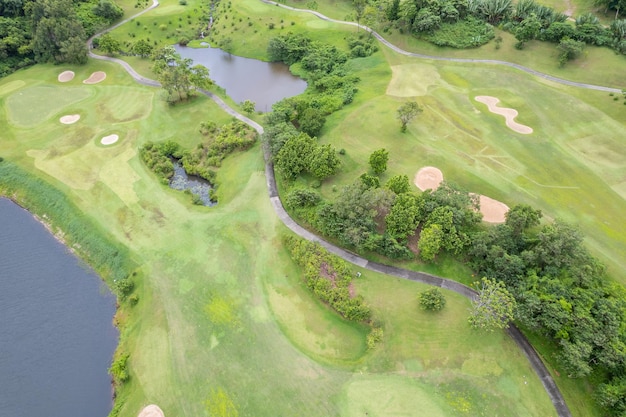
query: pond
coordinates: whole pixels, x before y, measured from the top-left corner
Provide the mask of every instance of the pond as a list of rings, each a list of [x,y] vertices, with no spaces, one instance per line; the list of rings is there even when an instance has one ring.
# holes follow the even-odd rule
[[[200,177],[187,174],[179,161],[175,160],[171,160],[174,166],[174,174],[170,180],[170,188],[182,191],[187,190],[199,198],[203,205],[208,206],[213,206],[217,203],[211,201],[211,193],[212,185],[207,181]]]
[[[256,111],[269,112],[273,104],[285,98],[295,96],[303,93],[307,86],[306,81],[293,75],[285,64],[279,63],[269,63],[258,60],[240,57],[228,53],[218,48],[192,48],[175,45],[176,51],[184,58],[191,58],[195,64],[201,64],[209,69],[210,77],[217,85],[225,89],[226,93],[237,103],[249,100],[256,102]]]
[[[118,334],[112,323],[115,307],[115,300],[97,275],[89,269],[49,233],[32,215],[9,200],[0,197],[0,314],[2,318],[0,348],[0,416],[106,417],[112,409],[111,381],[107,371],[118,340]]]

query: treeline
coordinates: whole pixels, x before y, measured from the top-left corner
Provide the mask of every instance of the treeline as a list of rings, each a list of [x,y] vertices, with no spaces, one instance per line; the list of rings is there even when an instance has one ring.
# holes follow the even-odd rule
[[[606,279],[604,267],[585,248],[582,235],[575,227],[559,221],[541,225],[542,212],[527,205],[517,205],[508,212],[504,224],[491,227],[482,226],[478,197],[444,181],[435,191],[413,192],[406,175],[393,176],[383,185],[376,174],[366,173],[338,191],[333,201],[325,201],[315,189],[298,187],[289,188],[284,199],[286,207],[299,218],[325,235],[338,240],[343,245],[361,252],[375,252],[394,259],[419,259],[433,263],[442,252],[470,265],[477,275],[489,277],[503,283],[516,300],[515,319],[524,327],[540,333],[555,343],[558,361],[569,376],[575,378],[593,375],[594,381],[601,381],[596,390],[597,401],[612,415],[621,416],[626,410],[625,395],[626,381],[626,293],[623,287],[611,283]],[[379,173],[383,171],[374,157],[369,162]]]
[[[272,110],[265,118],[265,130],[263,140],[277,169],[286,180],[294,180],[300,175],[306,173],[315,177],[319,182],[336,173],[339,168],[340,162],[336,149],[331,145],[320,145],[315,137],[321,132],[328,115],[351,103],[358,90],[356,86],[359,81],[358,77],[348,71],[346,64],[350,58],[369,56],[377,50],[372,38],[364,36],[355,36],[347,39],[348,54],[335,46],[312,40],[304,35],[288,33],[271,39],[268,46],[268,55],[271,61],[282,62],[288,65],[299,65],[304,71],[304,75],[310,86],[304,94],[283,100],[273,105]]]
[[[618,19],[620,8],[623,2],[607,0],[597,2],[616,11],[615,19],[609,27],[604,27],[595,15],[587,13],[577,17],[574,22],[569,22],[566,14],[556,12],[553,8],[539,4],[532,0],[521,0],[517,2],[509,0],[353,0],[357,18],[368,25],[377,27],[384,32],[394,29],[425,39],[438,45],[459,48],[464,48],[482,45],[494,38],[493,26],[497,26],[512,33],[518,40],[516,47],[523,48],[525,43],[533,39],[537,39],[557,43],[562,57],[571,58],[570,54],[581,49],[585,44],[609,47],[622,54],[626,54],[626,19]]]
[[[357,322],[367,322],[371,317],[371,311],[369,307],[364,301],[362,296],[351,293],[352,282],[354,274],[348,264],[342,259],[331,254],[318,244],[293,236],[289,236],[284,239],[286,246],[290,251],[292,258],[296,263],[304,268],[304,276],[307,287],[319,298],[328,304],[346,319]]]
[[[5,76],[18,69],[37,63],[47,62],[81,64],[87,61],[86,39],[124,15],[122,9],[111,0],[0,0],[0,76]]]

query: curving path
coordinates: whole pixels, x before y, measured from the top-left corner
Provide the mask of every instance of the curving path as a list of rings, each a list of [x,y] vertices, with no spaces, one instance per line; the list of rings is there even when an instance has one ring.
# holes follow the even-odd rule
[[[353,264],[368,270],[434,286],[453,291],[472,300],[476,299],[477,293],[474,289],[452,280],[421,272],[412,271],[368,260],[328,242],[296,223],[285,210],[278,194],[273,164],[270,160],[267,149],[264,149],[266,179],[270,200],[279,219],[293,232],[303,238],[318,243],[330,252]],[[515,325],[511,324],[507,331],[509,335],[523,352],[541,381],[557,412],[558,417],[573,417],[560,391],[539,355],[527,339]],[[94,59],[118,63],[140,84],[155,87],[160,87],[160,82],[141,76],[128,63],[120,59],[94,54],[92,50],[92,42],[93,38],[116,28],[136,17],[158,6],[158,0],[153,0],[153,4],[148,8],[91,37],[88,41],[89,56]],[[453,58],[434,57],[406,52],[389,43],[371,29],[361,26],[371,32],[386,45],[399,52],[408,55],[422,58],[461,62],[477,62],[498,63],[504,65],[512,66],[548,79],[558,80],[563,83],[591,89],[605,89],[609,87],[602,87],[562,80],[518,65],[501,61],[459,59]],[[253,127],[259,134],[263,134],[264,130],[262,126],[233,109],[218,96],[208,91],[199,89],[201,93],[209,97],[225,111],[229,114]],[[353,25],[358,25],[353,22],[344,22],[331,19],[314,11],[308,11],[325,20]],[[281,5],[279,6],[298,11],[302,10]],[[277,4],[269,0],[260,0],[266,3]],[[622,91],[615,89],[608,89],[607,91]]]
[[[450,62],[467,63],[473,63],[499,65],[511,67],[544,79],[565,85],[582,88],[617,93],[621,93],[622,89],[577,82],[568,80],[549,75],[524,66],[519,64],[499,60],[485,59],[457,58],[429,55],[410,52],[402,49],[391,43],[378,33],[369,27],[353,22],[339,20],[330,18],[314,10],[294,8],[271,0],[259,0],[264,3],[281,7],[292,11],[308,13],[312,14],[323,20],[334,23],[354,26],[363,29],[371,34],[387,47],[400,54],[416,58]]]

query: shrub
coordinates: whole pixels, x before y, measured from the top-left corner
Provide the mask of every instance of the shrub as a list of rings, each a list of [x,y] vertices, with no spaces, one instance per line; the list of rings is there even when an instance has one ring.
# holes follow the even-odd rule
[[[368,350],[371,350],[375,348],[377,344],[381,342],[383,339],[383,329],[379,327],[373,327],[370,332],[367,336],[366,342]]]
[[[109,370],[109,374],[111,375],[116,386],[121,385],[129,380],[130,376],[127,367],[127,363],[129,356],[129,354],[125,352],[119,353],[117,351],[114,360]]]
[[[134,288],[134,284],[132,280],[128,278],[115,281],[113,287],[113,292],[122,300],[126,299],[127,296],[131,293]]]
[[[320,195],[316,192],[311,190],[305,189],[293,189],[287,196],[285,200],[285,204],[288,208],[293,209],[304,207],[311,207],[317,205],[321,200]]]
[[[445,306],[446,300],[442,292],[438,288],[434,288],[429,290],[424,291],[419,294],[419,302],[422,309],[430,311],[438,311],[442,310]]]
[[[459,49],[471,48],[480,46],[487,43],[496,36],[493,27],[489,24],[474,18],[469,17],[465,20],[453,23],[443,23],[440,28],[431,34],[426,36],[427,40],[439,46],[447,46]]]

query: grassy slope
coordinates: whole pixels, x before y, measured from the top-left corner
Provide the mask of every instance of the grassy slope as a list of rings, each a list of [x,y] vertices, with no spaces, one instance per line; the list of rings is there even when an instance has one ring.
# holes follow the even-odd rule
[[[120,395],[126,400],[121,416],[134,416],[145,403],[157,402],[168,415],[205,415],[206,402],[229,398],[243,415],[357,415],[363,407],[374,411],[381,400],[391,402],[399,410],[413,411],[423,397],[435,415],[455,415],[468,406],[474,415],[514,409],[519,414],[547,415],[554,411],[528,366],[509,340],[498,334],[485,337],[468,332],[464,319],[465,300],[449,295],[449,310],[424,327],[417,324],[428,317],[416,310],[416,292],[422,287],[367,273],[357,286],[373,304],[386,328],[386,340],[378,352],[364,355],[364,329],[341,321],[311,297],[298,278],[299,271],[285,256],[278,237],[285,231],[276,218],[267,198],[260,148],[229,158],[220,172],[222,201],[214,210],[191,206],[187,197],[158,184],[137,158],[137,148],[146,141],[176,138],[191,147],[200,137],[195,131],[200,121],[212,119],[222,123],[229,119],[205,98],[170,108],[160,100],[155,90],[138,86],[116,66],[92,61],[86,67],[76,68],[76,80],[64,85],[55,82],[57,73],[68,68],[41,65],[15,74],[0,82],[1,122],[6,126],[0,146],[0,154],[63,188],[69,199],[129,248],[140,266],[138,292],[141,300],[131,315],[124,309],[117,319],[126,324],[122,348],[130,352],[131,383]],[[21,127],[8,123],[7,113],[16,113],[10,98],[32,88],[49,88],[61,95],[65,89],[77,88],[89,92],[81,101],[57,106],[48,120]],[[80,84],[94,69],[107,71],[107,80],[91,87]],[[119,133],[121,142],[106,148],[98,144],[101,135]],[[60,124],[57,117],[72,113],[81,113],[81,121],[68,127]],[[454,345],[461,333],[468,342],[461,350]],[[482,393],[470,387],[496,385]]]

